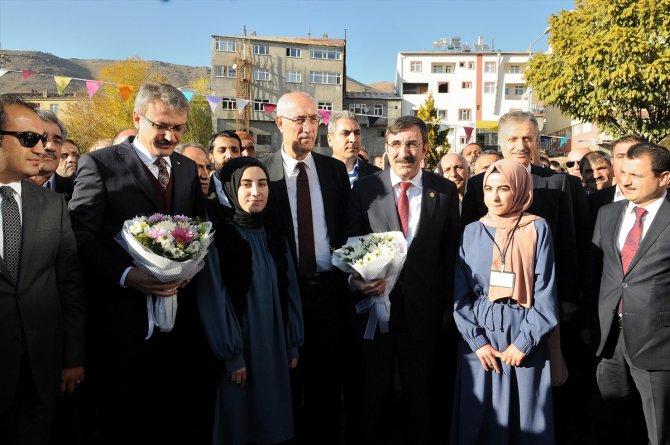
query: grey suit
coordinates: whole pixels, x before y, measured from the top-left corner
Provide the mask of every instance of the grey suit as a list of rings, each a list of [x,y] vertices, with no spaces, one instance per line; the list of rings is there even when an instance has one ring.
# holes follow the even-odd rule
[[[641,242],[625,276],[616,242],[628,201],[624,200],[602,207],[598,215],[593,238],[593,244],[603,252],[603,268],[598,302],[597,319],[591,342],[595,345],[598,358],[597,378],[601,406],[595,408],[602,438],[611,434],[616,443],[617,425],[623,425],[627,418],[620,404],[630,393],[629,383],[631,378],[640,392],[650,443],[670,444],[670,425],[668,421],[670,414],[670,203],[664,200]],[[616,323],[619,299],[623,305],[622,328]]]

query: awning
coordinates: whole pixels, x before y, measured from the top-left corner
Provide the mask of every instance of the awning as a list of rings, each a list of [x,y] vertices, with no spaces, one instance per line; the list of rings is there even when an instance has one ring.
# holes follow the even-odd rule
[[[476,128],[479,129],[486,129],[496,131],[498,130],[498,121],[477,120],[476,123]]]

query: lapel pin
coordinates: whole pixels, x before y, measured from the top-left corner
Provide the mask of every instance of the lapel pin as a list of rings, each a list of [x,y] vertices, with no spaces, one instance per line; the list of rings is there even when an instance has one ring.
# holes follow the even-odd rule
[[[435,192],[430,192],[429,196],[432,198],[436,197],[435,196]]]

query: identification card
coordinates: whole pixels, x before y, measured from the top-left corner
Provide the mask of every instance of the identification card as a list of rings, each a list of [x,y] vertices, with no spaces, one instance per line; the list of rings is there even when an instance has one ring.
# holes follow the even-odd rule
[[[490,286],[500,287],[512,289],[514,288],[515,278],[515,272],[509,272],[491,271],[490,280]]]

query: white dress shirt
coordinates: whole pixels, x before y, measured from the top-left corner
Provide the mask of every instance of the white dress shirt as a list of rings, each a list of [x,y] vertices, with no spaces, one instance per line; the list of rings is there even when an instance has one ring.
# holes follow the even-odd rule
[[[303,161],[305,164],[309,183],[314,236],[315,251],[317,267],[318,272],[332,269],[330,245],[325,216],[324,204],[320,184],[313,157],[310,152]],[[291,210],[294,232],[294,237],[296,245],[296,251],[299,252],[297,209],[297,178],[299,171],[297,167],[298,161],[287,154],[282,147],[281,151],[288,197]]]
[[[159,170],[157,165],[153,164],[158,158],[155,154],[150,153],[148,149],[144,147],[136,136],[131,144],[137,153],[140,159],[145,165],[149,169],[156,179],[158,179]],[[167,163],[168,172],[171,176],[171,160],[169,156],[164,157]]]
[[[626,237],[635,224],[636,218],[634,208],[638,206],[632,202],[629,202],[625,208],[624,216],[622,221],[617,239],[617,247],[620,253],[621,252],[625,243]],[[640,240],[641,242],[644,238],[658,211],[663,202],[666,198],[667,192],[665,192],[662,197],[661,197],[644,207],[648,211],[642,218],[642,236]]]
[[[418,174],[409,181],[413,184],[408,188],[407,193],[409,204],[408,228],[406,238],[408,246],[409,246],[417,231],[420,219],[422,196],[422,190],[423,186],[422,181],[422,170],[420,169]],[[391,168],[390,173],[391,183],[393,190],[395,203],[397,207],[398,200],[401,192],[400,182],[404,182]]]
[[[211,178],[214,182],[215,190],[219,203],[226,207],[231,208],[232,207],[223,189],[223,185],[215,173]]]
[[[11,187],[14,191],[14,199],[16,200],[18,207],[21,221],[22,223],[22,185],[20,181],[4,184],[0,183],[0,186],[7,186]],[[2,213],[0,210],[0,256],[4,257],[4,234],[2,228]],[[4,198],[0,194],[0,206]]]
[[[612,202],[617,202],[625,199],[625,197],[622,192],[618,184],[616,185],[615,186],[615,192],[614,197]]]

